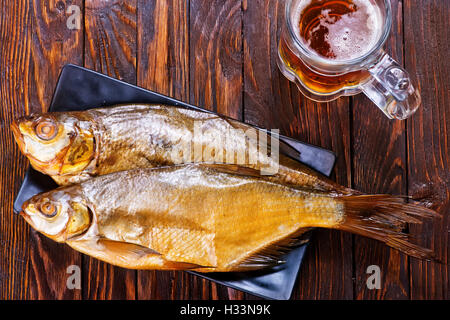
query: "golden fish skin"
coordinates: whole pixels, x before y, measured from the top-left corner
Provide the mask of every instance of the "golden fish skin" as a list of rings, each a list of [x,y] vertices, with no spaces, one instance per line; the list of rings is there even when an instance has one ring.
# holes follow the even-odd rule
[[[256,143],[246,135],[243,145],[239,139],[226,139],[225,135],[233,130],[246,131],[253,128],[246,124],[209,113],[171,106],[140,104],[131,104],[107,108],[89,110],[82,112],[50,113],[19,119],[12,124],[14,135],[21,150],[29,159],[34,168],[51,176],[59,185],[66,185],[83,181],[92,177],[125,170],[195,162],[211,162],[207,152],[217,147],[218,141],[224,141],[225,154],[221,154],[223,162],[243,165],[260,170],[266,167],[277,168],[278,173],[268,178],[283,183],[289,183],[303,187],[319,188],[325,191],[333,191],[337,194],[348,194],[357,192],[339,185],[318,174],[294,160],[282,155],[278,159],[274,159],[259,149],[248,147]],[[43,140],[35,135],[36,128],[41,122],[52,123],[66,134],[56,136],[53,140]],[[196,127],[206,129],[201,136],[195,135]],[[73,154],[78,158],[71,164],[67,153]],[[195,146],[200,146],[201,151],[196,153]],[[238,155],[245,155],[244,163]],[[261,159],[254,164],[250,159]],[[72,136],[73,142],[69,141],[68,135]],[[191,146],[187,153],[185,146]],[[80,142],[86,140],[85,145]]]
[[[313,227],[334,228],[372,237],[415,256],[430,257],[430,251],[416,246],[406,241],[400,227],[408,222],[418,222],[413,216],[426,216],[431,214],[427,209],[401,203],[398,199],[387,195],[335,197],[325,193],[299,189],[265,180],[244,169],[236,174],[227,165],[185,165],[123,171],[91,179],[78,185],[63,187],[34,197],[24,204],[22,215],[32,227],[58,242],[65,242],[76,250],[121,267],[139,269],[192,269],[200,272],[239,271],[262,268],[279,263],[276,247],[288,243],[306,228]],[[386,215],[386,211],[393,211],[390,217]]]

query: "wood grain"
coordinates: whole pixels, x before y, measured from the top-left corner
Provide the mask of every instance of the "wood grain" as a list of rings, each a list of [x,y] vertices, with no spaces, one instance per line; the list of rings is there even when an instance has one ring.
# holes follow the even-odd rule
[[[31,6],[29,0],[21,1],[2,1],[0,11],[0,97],[2,102],[0,108],[0,143],[1,147],[0,158],[0,290],[0,299],[24,299],[29,298],[29,274],[30,268],[29,261],[29,228],[22,218],[13,213],[13,205],[14,197],[21,183],[27,163],[16,146],[9,125],[13,119],[26,113],[29,109],[28,99],[30,78],[32,77],[29,70],[31,47]]]
[[[328,104],[320,104],[312,102],[303,97],[295,85],[291,83],[279,72],[276,61],[279,31],[284,18],[284,3],[272,0],[244,1],[244,113],[246,122],[268,128],[280,129],[280,133],[330,149],[339,154],[333,176],[340,184],[349,185],[351,180],[350,161],[350,128],[348,99],[344,98]],[[353,294],[352,285],[352,259],[351,236],[340,232],[322,230],[316,232],[304,260],[292,298],[297,299],[351,299]]]
[[[67,2],[63,1],[46,1],[32,0],[32,7],[33,26],[32,39],[32,61],[31,68],[33,71],[33,80],[30,84],[30,104],[35,112],[43,112],[47,111],[51,101],[53,93],[61,68],[68,63],[81,64],[83,60],[83,39],[84,29],[82,23],[79,29],[68,29],[67,24],[70,14],[66,12],[70,5],[78,6],[80,13],[83,11],[83,0],[79,0]],[[79,20],[82,22],[82,15]]]
[[[439,256],[446,264],[426,262],[415,259],[410,259],[410,267],[411,299],[450,299],[449,275],[450,270],[448,266],[450,249],[449,243],[450,217],[450,148],[449,143],[450,139],[450,73],[448,60],[449,44],[447,40],[449,36],[449,27],[450,2],[436,0],[432,1],[405,2],[404,14],[405,26],[405,64],[410,73],[416,76],[422,96],[422,105],[415,115],[408,121],[408,180],[409,194],[414,197],[428,195],[428,203],[444,216],[440,221],[428,222],[420,226],[416,226],[411,230],[420,240],[422,244],[433,247]]]
[[[129,1],[117,0],[112,1],[90,0],[85,0],[85,66],[124,81],[134,84],[136,83],[136,43],[137,19],[136,0]]]
[[[353,98],[352,122],[353,152],[353,187],[367,193],[407,194],[406,185],[406,121],[390,120],[367,98],[362,94]],[[409,295],[409,285],[408,262],[407,256],[376,241],[355,235],[354,246],[355,258],[355,299],[407,299]],[[403,63],[403,34],[402,1],[391,1],[393,16],[393,24],[390,38],[385,46],[388,53],[401,64]],[[368,289],[366,284],[367,278],[371,275],[366,273],[370,265],[379,266],[381,271],[381,289]]]
[[[82,64],[83,48],[83,28],[70,30],[66,24],[68,18],[66,3],[61,1],[53,1],[45,2],[34,0],[32,4],[33,13],[32,60],[31,69],[33,73],[33,80],[30,84],[30,99],[31,111],[40,112],[45,112],[50,105],[53,93],[61,68],[67,63]],[[31,299],[81,299],[81,291],[76,289],[68,289],[66,283],[68,277],[67,268],[72,265],[81,266],[81,255],[67,246],[58,244],[33,230],[30,241],[31,259],[32,268],[30,274]],[[83,7],[83,1],[72,1],[73,5],[79,6],[81,12]]]
[[[188,101],[189,97],[189,2],[155,0],[149,1],[142,0],[138,2],[138,34],[137,38],[138,46],[138,64],[137,69],[138,85],[170,96],[183,101]]]
[[[135,39],[137,38],[137,1],[117,1],[85,0],[85,66],[89,68],[133,84],[137,84],[136,67],[137,48]],[[136,271],[119,268],[84,255],[83,284],[84,288],[83,299],[136,299]]]
[[[314,233],[298,277],[298,289],[292,297],[298,299],[343,299],[348,300],[353,298],[352,265],[352,235],[343,232],[317,229]],[[298,137],[310,143],[322,146],[335,152],[338,156],[331,178],[341,184],[347,186],[351,184],[349,102],[349,98],[341,98],[336,101],[324,104],[318,104],[303,98],[299,101],[301,130]]]
[[[208,1],[190,0],[190,78],[191,82],[190,91],[190,102],[197,105],[240,120],[242,116],[242,13],[240,0],[222,0]]]

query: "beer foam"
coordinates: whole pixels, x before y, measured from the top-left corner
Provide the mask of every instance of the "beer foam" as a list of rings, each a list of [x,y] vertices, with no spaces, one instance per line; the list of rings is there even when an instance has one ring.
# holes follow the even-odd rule
[[[312,34],[321,28],[325,28],[329,31],[325,36],[325,42],[330,46],[330,59],[339,60],[350,60],[362,56],[375,46],[381,34],[382,17],[380,10],[377,5],[370,0],[353,0],[353,4],[358,10],[347,14],[341,15],[340,18],[330,15],[330,9],[322,9],[319,23],[316,27],[309,31],[309,38],[312,39]],[[302,11],[311,3],[311,0],[307,0],[301,2],[295,13],[295,21],[300,21]],[[300,34],[299,25],[295,25],[297,35]],[[310,49],[314,50],[311,46],[311,39],[306,44]]]
[[[296,8],[294,16],[296,18],[295,21],[299,21],[300,15],[305,8],[311,4],[312,0],[304,0],[299,2]]]
[[[294,21],[293,26],[295,34],[300,35],[299,23],[303,10],[311,4],[312,0],[302,0],[304,1],[300,1],[295,9],[295,11],[292,16]]]
[[[325,9],[321,12],[326,18],[321,20],[320,24],[326,26],[330,32],[326,35],[326,39],[330,46],[331,51],[334,53],[336,60],[349,60],[363,55],[369,51],[376,43],[379,38],[380,28],[380,15],[376,13],[377,8],[368,1],[363,4],[359,1],[354,1],[355,5],[360,8],[356,11],[349,14],[343,15],[336,21],[330,21],[328,14]]]

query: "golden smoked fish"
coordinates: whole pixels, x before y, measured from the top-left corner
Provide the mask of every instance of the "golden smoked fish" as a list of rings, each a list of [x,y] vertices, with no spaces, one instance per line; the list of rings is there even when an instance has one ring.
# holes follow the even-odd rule
[[[32,227],[58,242],[64,242],[76,250],[117,266],[138,269],[189,269],[201,272],[230,271],[242,271],[263,268],[281,263],[279,254],[285,251],[306,228],[315,227],[329,228],[347,231],[379,240],[410,255],[421,258],[432,258],[432,251],[413,244],[402,230],[406,223],[419,223],[418,217],[431,217],[436,214],[428,209],[412,204],[405,204],[402,198],[385,195],[366,195],[332,196],[327,193],[292,187],[261,178],[257,170],[227,165],[188,164],[154,168],[124,171],[93,178],[77,185],[62,187],[33,197],[23,205],[22,215]]]
[[[240,122],[210,113],[171,106],[159,105],[131,104],[107,108],[93,109],[82,112],[71,112],[36,114],[18,119],[11,126],[18,146],[36,170],[49,175],[60,185],[66,185],[83,181],[92,177],[125,170],[186,163],[207,162],[237,164],[260,170],[266,170],[270,180],[329,191],[339,194],[347,194],[356,192],[335,183],[286,156],[276,154],[272,156],[271,139],[266,138],[268,147],[261,148],[260,130]]]

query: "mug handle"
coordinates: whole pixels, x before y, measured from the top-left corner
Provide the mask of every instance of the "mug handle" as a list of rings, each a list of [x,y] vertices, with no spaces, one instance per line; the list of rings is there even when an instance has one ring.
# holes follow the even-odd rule
[[[407,71],[403,69],[400,65],[387,54],[384,51],[380,60],[368,69],[371,77],[367,82],[361,85],[363,92],[384,112],[388,118],[402,120],[407,118],[415,112],[421,103],[421,98],[419,92],[413,85],[411,80]]]

